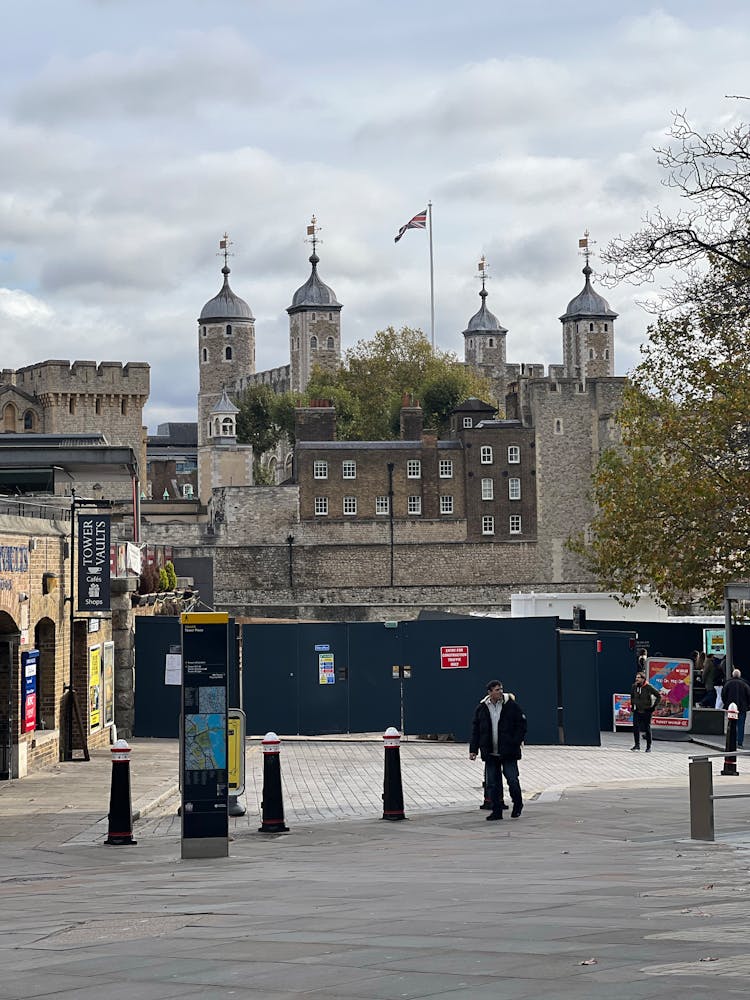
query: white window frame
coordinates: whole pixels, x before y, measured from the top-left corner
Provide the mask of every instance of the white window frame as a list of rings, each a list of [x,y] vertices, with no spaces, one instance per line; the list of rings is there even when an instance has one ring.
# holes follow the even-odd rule
[[[342,478],[346,480],[352,480],[356,479],[356,460],[344,460],[342,463]]]
[[[493,464],[493,450],[491,446],[487,445],[482,445],[480,449],[480,464],[486,465]]]
[[[482,534],[487,536],[495,534],[495,520],[493,515],[482,515]]]
[[[453,459],[441,459],[439,462],[439,478],[448,479],[453,478]]]
[[[512,501],[521,501],[521,482],[520,478],[509,478],[508,483],[508,498]]]
[[[313,465],[313,478],[317,480],[326,480],[328,477],[328,462],[323,460],[314,460]]]
[[[182,492],[183,498],[188,499],[194,499],[194,489],[193,485],[189,483],[182,484]]]
[[[510,534],[522,534],[522,526],[521,515],[514,514],[509,516],[509,530]]]
[[[380,496],[376,496],[375,501],[375,512],[376,516],[387,515],[390,513],[390,508],[389,497],[385,494]]]
[[[469,416],[464,416],[462,422],[463,428],[473,428],[473,418]]]
[[[410,495],[407,500],[407,515],[421,515],[422,511],[422,499],[421,495]]]
[[[357,500],[356,496],[343,496],[342,508],[343,514],[347,516],[353,516],[357,514]]]
[[[454,497],[451,495],[440,495],[440,511],[441,515],[452,515],[454,512]]]
[[[328,516],[328,496],[316,496],[314,499],[314,508],[315,516]]]
[[[421,479],[421,460],[415,459],[408,460],[406,465],[407,473],[407,479]]]
[[[520,446],[516,445],[509,445],[508,448],[508,464],[520,464]]]
[[[494,500],[494,481],[490,478],[483,478],[481,481],[481,499],[484,501],[490,501]]]

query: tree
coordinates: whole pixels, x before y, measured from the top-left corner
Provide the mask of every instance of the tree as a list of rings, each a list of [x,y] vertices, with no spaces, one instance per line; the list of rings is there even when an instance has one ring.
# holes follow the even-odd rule
[[[673,142],[655,150],[658,164],[666,171],[665,186],[678,192],[688,206],[673,217],[658,208],[645,218],[643,229],[630,236],[616,238],[601,254],[610,267],[606,280],[612,283],[623,279],[638,283],[653,280],[657,272],[666,267],[678,269],[671,288],[670,304],[690,303],[695,279],[703,270],[709,256],[728,265],[736,282],[741,274],[746,282],[750,277],[747,254],[748,216],[750,209],[750,128],[742,122],[718,131],[701,134],[691,126],[684,113],[676,113],[668,134]]]
[[[276,418],[276,406],[273,392],[268,385],[250,385],[238,396],[237,403],[239,410],[236,423],[238,442],[252,445],[255,479],[256,483],[263,478],[260,464],[261,456],[276,446],[282,435],[283,431]]]
[[[445,428],[447,411],[469,395],[490,399],[489,384],[458,362],[456,356],[449,352],[433,351],[422,331],[405,327],[400,330],[390,327],[376,333],[372,339],[360,342],[346,352],[343,365],[334,373],[314,371],[308,390],[308,397],[332,398],[337,411],[337,435],[343,439],[364,440],[388,440],[397,435],[399,410],[404,393],[423,405],[426,426]],[[344,394],[337,397],[336,389]]]
[[[665,604],[678,604],[696,595],[715,607],[721,605],[727,581],[750,576],[750,285],[750,240],[746,240],[744,257],[737,247],[737,262],[729,262],[723,254],[709,254],[707,275],[682,286],[683,306],[664,312],[650,329],[643,360],[635,369],[618,416],[623,447],[605,452],[594,475],[593,493],[596,509],[589,540],[580,536],[570,544],[606,585],[632,598],[642,589],[650,587]]]

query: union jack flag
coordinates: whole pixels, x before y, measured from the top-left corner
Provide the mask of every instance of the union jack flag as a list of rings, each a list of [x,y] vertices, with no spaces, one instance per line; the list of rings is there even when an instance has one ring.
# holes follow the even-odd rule
[[[397,243],[408,229],[426,229],[427,221],[427,209],[426,209],[416,215],[406,224],[400,228],[394,242]]]

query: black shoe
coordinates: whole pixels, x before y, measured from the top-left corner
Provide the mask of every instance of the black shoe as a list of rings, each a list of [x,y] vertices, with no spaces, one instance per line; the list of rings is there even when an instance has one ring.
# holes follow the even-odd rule
[[[514,806],[511,813],[511,818],[516,818],[520,817],[523,809],[523,804],[515,805]]]
[[[493,810],[486,818],[487,821],[493,821],[502,820],[503,816],[502,815],[502,811],[497,812]]]
[[[646,753],[650,753],[651,751],[651,747],[650,745],[646,747],[645,752]]]
[[[641,751],[640,750],[640,746],[638,745],[631,747],[631,752]]]
[[[482,810],[490,810],[493,808],[492,807],[491,803],[485,802],[480,805],[479,809]]]

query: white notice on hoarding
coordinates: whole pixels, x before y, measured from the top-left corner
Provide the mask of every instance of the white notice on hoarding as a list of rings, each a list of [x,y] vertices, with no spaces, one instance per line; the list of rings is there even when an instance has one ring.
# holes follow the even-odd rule
[[[182,658],[181,654],[177,654],[167,653],[165,660],[165,685],[181,685],[182,681]]]

